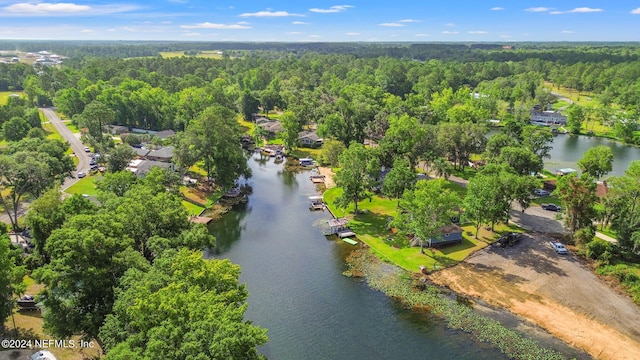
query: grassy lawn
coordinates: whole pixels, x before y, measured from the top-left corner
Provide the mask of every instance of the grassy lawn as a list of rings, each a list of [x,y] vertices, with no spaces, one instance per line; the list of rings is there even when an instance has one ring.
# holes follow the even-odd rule
[[[452,171],[452,175],[468,180],[472,178],[476,175],[477,171],[476,169],[467,166],[463,169],[465,170],[454,170]]]
[[[185,208],[186,208],[190,216],[191,215],[197,215],[201,213],[205,208],[200,206],[198,206],[188,201],[184,200],[182,200],[182,203]]]
[[[66,190],[65,192],[69,194],[78,194],[97,195],[97,190],[95,187],[95,180],[100,179],[102,175],[88,175],[81,179],[73,185]]]
[[[13,322],[15,319],[15,324],[20,338],[29,339],[57,339],[43,331],[43,321],[42,314],[38,311],[19,311],[15,310],[13,315],[13,319],[10,316],[5,323],[5,328],[9,330],[12,338],[15,336]],[[49,349],[59,360],[78,360],[88,358],[98,358],[100,355],[100,348],[94,343],[96,347],[92,349],[89,348],[83,349],[78,348],[74,349],[53,348]],[[33,295],[37,295],[40,291],[44,289],[44,285],[37,283],[31,278],[27,276],[23,280],[27,287],[26,294]],[[80,336],[73,336],[72,338],[79,345]]]
[[[48,139],[52,139],[63,140],[62,136],[58,133],[53,124],[49,123],[44,123],[43,122],[42,127],[46,134],[47,132],[47,137]]]
[[[21,91],[0,91],[0,105],[5,105],[7,102],[10,96],[10,95],[14,94],[23,95],[23,92]]]
[[[238,123],[239,123],[241,127],[243,132],[246,133],[251,134],[255,126],[255,122],[254,124],[253,122],[244,120],[242,116],[238,116]]]
[[[289,152],[289,155],[299,158],[312,158],[316,160],[318,160],[320,156],[321,150],[321,148],[298,148],[294,150]]]
[[[463,225],[463,241],[459,244],[438,249],[426,249],[423,255],[418,247],[403,246],[408,241],[400,235],[395,234],[386,227],[389,219],[397,214],[397,199],[391,199],[378,196],[374,196],[371,201],[365,200],[358,204],[358,208],[365,213],[353,215],[353,203],[346,209],[337,209],[334,203],[336,198],[341,195],[342,188],[330,188],[324,194],[324,200],[335,216],[349,218],[349,227],[356,233],[358,238],[367,244],[378,257],[412,272],[419,272],[421,265],[429,269],[451,266],[467,257],[474,252],[485,247],[498,238],[500,233],[511,231],[522,231],[515,227],[503,225],[496,226],[496,232],[481,229],[476,240],[474,237],[476,228],[472,225]],[[457,184],[451,185],[460,188]]]
[[[552,91],[572,100],[574,102],[578,104],[583,106],[588,105],[597,105],[598,103],[594,98],[596,94],[589,92],[579,92],[574,89],[563,87],[558,88],[556,85],[549,82],[545,82],[544,86]]]

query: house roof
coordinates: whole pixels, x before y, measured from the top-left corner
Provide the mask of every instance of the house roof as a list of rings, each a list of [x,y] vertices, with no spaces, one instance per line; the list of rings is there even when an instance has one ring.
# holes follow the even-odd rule
[[[170,146],[166,147],[164,147],[154,150],[150,151],[147,155],[147,157],[152,157],[168,159],[172,158],[173,154],[174,147]]]
[[[272,132],[279,132],[283,131],[283,127],[279,121],[269,121],[269,122],[257,124],[266,130]]]
[[[320,141],[322,141],[322,138],[319,137],[315,131],[303,131],[298,134],[299,136],[298,135],[299,140],[304,139],[308,139],[313,142]]]
[[[131,147],[131,148],[137,156],[144,157],[150,152],[150,150],[145,148],[141,148]]]
[[[135,169],[137,169],[133,172],[138,176],[146,174],[150,171],[152,167],[159,167],[163,169],[170,169],[173,165],[169,163],[147,160],[142,160],[137,166]]]
[[[461,233],[462,231],[462,229],[458,226],[454,224],[450,224],[440,228],[440,232],[443,233]]]
[[[177,133],[173,130],[161,130],[163,131],[159,131],[154,135],[162,139],[175,135]]]

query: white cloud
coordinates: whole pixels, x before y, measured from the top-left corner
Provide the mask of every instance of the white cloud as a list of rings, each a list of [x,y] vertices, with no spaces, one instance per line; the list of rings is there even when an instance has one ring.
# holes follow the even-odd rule
[[[454,27],[457,25],[453,23],[448,23],[446,24],[445,25],[445,26],[450,27]]]
[[[249,29],[252,27],[240,24],[221,24],[205,22],[206,23],[201,23],[193,25],[181,25],[180,27],[184,29],[234,29],[232,30],[239,29]]]
[[[414,36],[419,37],[427,37],[431,35],[423,33],[417,33],[419,34],[415,34]]]
[[[297,35],[302,34],[302,32],[298,32],[294,31],[292,32],[288,32],[285,34],[293,35]]]
[[[95,31],[91,29],[84,29],[79,32],[83,33],[94,33]]]
[[[488,32],[486,31],[468,31],[469,34],[488,34]]]
[[[404,20],[400,20],[397,22],[404,23],[413,23],[420,22],[420,20],[410,19],[402,19]]]
[[[161,21],[161,24],[172,24],[172,21]]]
[[[110,32],[116,32],[117,30],[113,28],[111,28],[106,31]]]
[[[80,5],[72,3],[18,3],[7,6],[3,9],[10,12],[25,13],[70,13],[87,12],[91,10],[91,7],[87,5]]]
[[[550,14],[557,15],[557,14],[574,13],[586,13],[601,12],[604,10],[599,8],[579,7],[579,8],[575,8],[571,10],[565,11],[551,11]]]
[[[246,21],[239,21],[241,22],[237,22],[237,24],[243,25],[247,25],[250,23]]]
[[[575,31],[567,30],[562,30],[564,31],[560,31],[564,34],[573,34],[574,32]]]
[[[357,36],[361,34],[357,32],[348,32],[346,33],[345,34],[345,35],[350,36]]]
[[[400,23],[396,23],[392,22],[393,23],[383,23],[379,24],[379,26],[392,27],[402,27],[406,25]]]
[[[295,25],[306,25],[310,23],[307,22],[297,21],[293,21],[292,24]]]
[[[510,35],[500,35],[500,38],[509,39],[513,37]]]
[[[286,11],[258,11],[260,12],[250,13],[245,13],[238,15],[241,17],[280,17],[299,16],[303,16],[305,15],[301,14],[290,13]]]
[[[542,7],[531,7],[533,8],[529,8],[525,9],[525,11],[532,12],[547,12],[551,10],[550,8]]]
[[[307,37],[312,38],[321,38],[321,36],[316,34],[312,34],[314,35],[310,35]]]
[[[460,32],[454,31],[443,31],[442,34],[450,34],[452,35],[457,34]]]
[[[580,7],[578,8],[574,8],[574,9],[567,12],[571,13],[586,13],[597,12],[601,12],[604,10],[599,8]]]
[[[347,5],[335,5],[337,6],[332,6],[328,9],[314,8],[309,9],[309,11],[317,13],[335,13],[345,11],[350,8],[352,8],[355,6]]]
[[[495,11],[498,11],[505,10],[504,8],[500,7],[494,7],[489,10]]]
[[[201,33],[193,32],[187,32],[189,33],[185,33],[182,35],[187,36],[193,37],[198,36],[202,36],[202,34]]]
[[[630,13],[636,15],[640,14],[640,8],[638,8],[631,10]]]
[[[92,6],[61,2],[59,3],[33,2],[28,3],[16,3],[2,8],[0,12],[0,16],[44,16],[95,15],[99,15],[126,12],[138,9],[138,6],[130,5],[117,5],[119,4]]]

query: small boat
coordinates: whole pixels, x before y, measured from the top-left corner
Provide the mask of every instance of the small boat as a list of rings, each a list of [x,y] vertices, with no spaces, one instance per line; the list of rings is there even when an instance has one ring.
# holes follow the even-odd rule
[[[310,180],[314,183],[323,183],[325,179],[325,175],[321,175],[317,174],[319,175],[312,175],[310,176]]]
[[[342,240],[347,243],[353,245],[357,245],[358,243],[358,242],[350,238],[343,238]]]

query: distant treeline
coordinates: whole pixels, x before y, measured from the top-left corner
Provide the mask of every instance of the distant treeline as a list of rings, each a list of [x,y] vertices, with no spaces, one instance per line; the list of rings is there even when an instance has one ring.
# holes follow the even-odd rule
[[[640,46],[636,43],[416,43],[290,43],[264,42],[204,42],[104,41],[41,41],[5,40],[0,42],[0,50],[34,52],[45,50],[69,57],[109,57],[124,58],[158,56],[160,52],[222,50],[228,55],[237,56],[252,52],[268,52],[296,54],[301,55],[307,53],[332,54],[348,54],[366,58],[388,57],[410,59],[424,61],[432,59],[473,62],[496,61],[522,61],[526,59],[537,59],[568,64],[606,61],[616,63],[638,60],[640,55]]]

